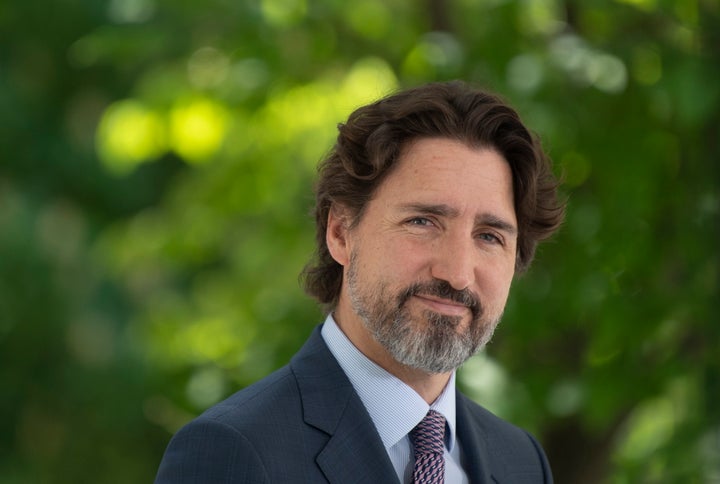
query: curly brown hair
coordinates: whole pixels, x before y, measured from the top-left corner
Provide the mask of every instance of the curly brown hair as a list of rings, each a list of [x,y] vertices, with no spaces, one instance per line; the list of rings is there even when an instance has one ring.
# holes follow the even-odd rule
[[[339,132],[335,146],[319,165],[315,207],[317,258],[305,267],[302,274],[306,291],[331,310],[337,303],[342,283],[343,269],[332,257],[326,244],[326,233],[329,210],[336,204],[350,211],[355,226],[360,220],[366,205],[382,182],[394,167],[404,147],[419,138],[446,138],[460,141],[473,148],[490,148],[499,152],[510,165],[513,179],[514,202],[518,226],[516,273],[524,272],[530,266],[538,242],[551,236],[564,220],[565,204],[558,196],[559,181],[553,174],[550,158],[544,153],[538,138],[525,127],[516,111],[497,96],[459,81],[432,83],[400,92],[355,110],[344,124],[338,126]]]

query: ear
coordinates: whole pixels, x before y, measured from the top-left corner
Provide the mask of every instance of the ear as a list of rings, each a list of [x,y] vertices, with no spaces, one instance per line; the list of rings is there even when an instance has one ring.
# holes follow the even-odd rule
[[[344,267],[348,264],[350,257],[350,249],[348,241],[348,235],[350,223],[350,217],[345,208],[339,205],[333,204],[328,214],[326,234],[326,243],[329,251],[334,260]]]

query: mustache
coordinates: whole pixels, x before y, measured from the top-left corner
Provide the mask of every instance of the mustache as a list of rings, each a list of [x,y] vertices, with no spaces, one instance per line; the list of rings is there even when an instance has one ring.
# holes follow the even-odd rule
[[[483,309],[479,297],[474,293],[468,289],[456,290],[446,281],[436,279],[428,282],[415,283],[407,287],[400,295],[399,300],[401,306],[411,297],[418,295],[429,295],[452,301],[463,305],[469,308],[472,314],[473,319],[477,319],[482,313]]]

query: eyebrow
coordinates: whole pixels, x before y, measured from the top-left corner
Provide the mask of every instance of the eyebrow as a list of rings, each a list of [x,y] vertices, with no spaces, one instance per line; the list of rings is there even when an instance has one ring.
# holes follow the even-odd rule
[[[405,212],[416,212],[444,217],[453,218],[459,216],[459,211],[455,208],[445,204],[408,203],[400,205],[400,209]],[[505,232],[511,235],[517,235],[517,229],[515,225],[493,214],[487,213],[480,213],[475,218],[475,224],[478,225],[488,226]]]

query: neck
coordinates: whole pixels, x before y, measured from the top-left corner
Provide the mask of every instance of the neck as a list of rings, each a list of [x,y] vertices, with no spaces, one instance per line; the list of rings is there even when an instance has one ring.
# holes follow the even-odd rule
[[[412,368],[402,365],[396,371],[392,371],[388,368],[384,368],[412,388],[430,405],[434,403],[444,391],[450,379],[451,373],[431,374]]]
[[[372,361],[405,383],[415,391],[430,405],[442,394],[450,379],[451,373],[429,373],[397,362],[383,346],[379,344],[361,322],[351,317],[343,317],[339,307],[333,315],[335,322],[356,348]],[[355,324],[348,322],[355,320]]]

